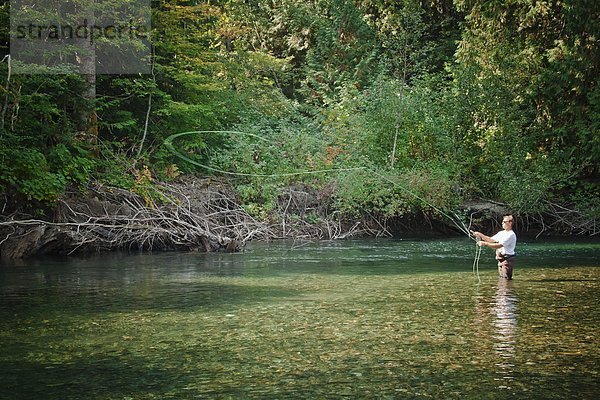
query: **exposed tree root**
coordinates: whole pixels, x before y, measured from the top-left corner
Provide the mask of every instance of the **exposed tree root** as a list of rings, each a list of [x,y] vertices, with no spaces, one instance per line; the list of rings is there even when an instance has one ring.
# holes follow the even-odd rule
[[[126,190],[98,185],[89,187],[83,199],[81,193],[72,193],[60,201],[52,221],[43,220],[13,215],[5,217],[0,222],[0,253],[3,259],[23,258],[30,255],[51,253],[68,254],[78,252],[120,249],[222,251],[238,251],[247,241],[257,238],[265,239],[271,236],[268,226],[255,220],[238,205],[225,187],[213,186],[198,186],[185,184],[169,185],[158,184],[144,189],[142,195]]]
[[[545,210],[535,213],[516,213],[517,221],[516,229],[523,232],[534,233],[538,236],[546,234],[561,235],[581,235],[594,236],[600,233],[600,229],[597,218],[591,213],[585,213],[580,210],[556,203],[552,202],[546,202]],[[465,208],[471,215],[474,225],[480,227],[485,225],[487,230],[502,229],[497,221],[503,214],[512,212],[508,205],[489,201],[484,202],[467,204]]]
[[[30,216],[14,214],[0,217],[0,257],[4,260],[14,259],[43,254],[68,254],[118,249],[161,250],[223,251],[232,252],[239,251],[249,240],[266,240],[282,238],[307,239],[339,239],[362,233],[374,233],[369,229],[361,226],[360,222],[347,223],[335,212],[328,214],[326,207],[320,206],[319,214],[312,214],[312,204],[301,200],[307,193],[291,189],[281,196],[282,202],[287,201],[285,208],[276,211],[271,223],[256,220],[237,203],[235,194],[228,185],[209,180],[190,179],[177,183],[165,184],[155,183],[151,186],[137,188],[136,192],[107,186],[95,185],[88,187],[85,194],[80,191],[69,193],[59,201],[51,220],[36,219]]]
[[[308,186],[300,186],[296,185],[285,189],[278,199],[276,208],[273,216],[274,222],[271,227],[277,238],[310,239],[323,239],[330,240],[343,239],[355,236],[392,236],[384,225],[367,215],[359,218],[353,218],[338,211],[332,210],[330,194],[320,192]]]

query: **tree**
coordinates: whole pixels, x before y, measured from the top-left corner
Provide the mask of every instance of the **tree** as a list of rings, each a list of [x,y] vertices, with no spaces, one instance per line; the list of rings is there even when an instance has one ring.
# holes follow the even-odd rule
[[[492,2],[474,0],[457,2],[467,14],[465,29],[457,54],[458,65],[453,69],[458,91],[457,101],[466,100],[470,105],[464,112],[463,137],[473,152],[464,154],[472,160],[479,153],[478,171],[488,176],[480,182],[496,182],[486,188],[491,192],[501,193],[505,199],[530,210],[540,209],[551,194],[560,195],[560,189],[580,178],[595,176],[598,170],[600,150],[597,137],[598,95],[597,81],[599,62],[598,47],[595,43],[599,33],[599,3],[591,1],[552,2],[520,1]],[[512,172],[509,176],[499,171],[506,171],[506,164]]]

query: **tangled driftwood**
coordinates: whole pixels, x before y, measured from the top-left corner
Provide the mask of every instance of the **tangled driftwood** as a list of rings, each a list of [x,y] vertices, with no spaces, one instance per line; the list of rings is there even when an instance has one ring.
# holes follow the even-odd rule
[[[237,204],[225,187],[213,186],[190,186],[186,184],[172,185],[155,184],[146,188],[143,195],[132,191],[98,185],[89,187],[83,199],[81,193],[72,193],[60,201],[56,209],[54,217],[51,221],[13,216],[4,217],[0,224],[0,252],[3,259],[12,259],[34,254],[61,253],[69,254],[82,251],[116,249],[168,250],[183,249],[205,251],[225,250],[237,252],[248,240],[270,236],[268,226],[255,220]]]
[[[325,239],[330,240],[343,239],[359,235],[372,236],[391,236],[390,232],[373,218],[367,217],[356,218],[342,213],[333,209],[331,202],[331,192],[320,192],[309,185],[294,185],[283,189],[277,200],[277,204],[274,213],[274,222],[271,226],[271,231],[281,238],[306,239]]]
[[[512,212],[508,204],[498,203],[487,200],[478,202],[468,203],[462,207],[469,214],[476,217],[475,225],[484,225],[486,220],[492,224],[485,229],[492,230],[501,228],[497,221],[506,213],[514,213],[517,217],[517,229],[522,232],[535,233],[538,237],[544,234],[565,235],[581,235],[594,236],[600,234],[600,227],[597,220],[597,211],[592,210],[586,213],[579,209],[549,201],[543,203],[543,211],[536,212],[520,213]]]
[[[538,227],[539,231],[538,236],[547,232],[564,234],[569,235],[583,235],[594,236],[600,233],[600,226],[595,216],[591,213],[585,213],[573,207],[570,207],[552,202],[547,202],[547,209],[545,213],[539,213],[526,216],[526,223]]]
[[[176,183],[164,184],[156,182],[144,187],[137,187],[135,191],[100,185],[89,186],[84,192],[78,190],[67,194],[59,202],[52,218],[43,220],[21,215],[2,216],[0,222],[0,257],[5,260],[41,254],[66,254],[117,249],[223,251],[233,252],[240,250],[249,240],[265,240],[283,238],[306,239],[338,239],[362,233],[377,234],[367,224],[342,218],[337,212],[330,212],[322,199],[308,188],[291,188],[284,190],[279,198],[278,206],[268,222],[255,220],[237,201],[235,193],[228,185],[205,179],[188,179]]]

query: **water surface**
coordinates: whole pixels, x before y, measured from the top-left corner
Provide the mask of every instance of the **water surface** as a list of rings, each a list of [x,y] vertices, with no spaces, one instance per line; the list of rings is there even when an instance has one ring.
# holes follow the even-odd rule
[[[598,342],[600,279],[600,243],[524,242],[518,245],[519,254],[513,281],[498,280],[492,253],[484,251],[479,266],[479,279],[473,271],[474,244],[466,239],[443,240],[360,240],[331,242],[252,244],[243,254],[168,253],[139,255],[111,254],[87,258],[47,259],[0,267],[0,399],[141,399],[262,398],[266,399],[325,398],[543,399],[596,398],[599,393],[600,349]]]

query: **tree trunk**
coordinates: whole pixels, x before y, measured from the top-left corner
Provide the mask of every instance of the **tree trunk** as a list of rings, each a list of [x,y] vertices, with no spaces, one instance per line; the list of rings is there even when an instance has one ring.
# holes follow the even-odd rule
[[[96,95],[96,62],[95,45],[88,39],[81,40],[81,55],[78,55],[77,60],[79,63],[79,70],[84,79],[85,85],[81,93],[82,100],[82,106],[79,111],[78,120],[78,132],[76,140],[83,142],[95,153],[97,149],[98,129],[96,109],[95,105]],[[93,25],[93,18],[90,24]]]

